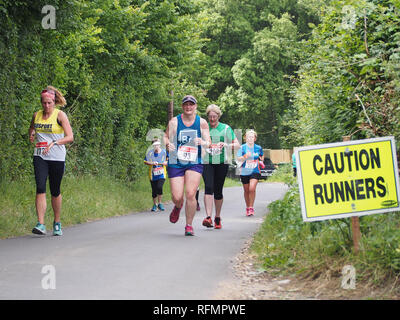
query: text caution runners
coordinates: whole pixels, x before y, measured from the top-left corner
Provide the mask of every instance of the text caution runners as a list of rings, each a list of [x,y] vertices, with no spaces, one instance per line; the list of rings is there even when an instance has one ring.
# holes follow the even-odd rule
[[[394,137],[377,138],[311,146],[296,148],[296,156],[298,171],[298,179],[300,192],[303,221],[311,221],[340,218],[400,210],[399,205],[399,180],[395,142]]]

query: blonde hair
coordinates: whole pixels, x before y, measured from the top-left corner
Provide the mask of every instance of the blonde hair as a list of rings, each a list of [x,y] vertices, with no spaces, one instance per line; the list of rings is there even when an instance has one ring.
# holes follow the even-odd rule
[[[212,104],[207,107],[206,111],[207,117],[210,111],[215,112],[218,116],[219,119],[222,115],[222,112],[220,108],[218,108],[220,107],[214,104]]]
[[[58,89],[50,85],[45,88],[47,90],[53,90],[55,93],[55,105],[58,106],[64,107],[67,103],[66,100],[62,94]]]
[[[247,129],[244,137],[246,138],[247,135],[252,133],[253,134],[254,134],[256,140],[257,138],[257,133],[256,131],[252,129],[248,129],[248,131]]]

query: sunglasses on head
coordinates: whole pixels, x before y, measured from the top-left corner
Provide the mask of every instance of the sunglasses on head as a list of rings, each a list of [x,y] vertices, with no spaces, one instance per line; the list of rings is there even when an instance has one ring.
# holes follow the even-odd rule
[[[46,93],[51,93],[55,95],[53,96],[56,96],[56,92],[53,90],[49,89],[45,89],[43,90],[42,90],[41,94]]]
[[[53,90],[49,89],[46,89],[42,90],[41,94],[46,93],[54,94],[54,102],[56,99],[56,92]]]

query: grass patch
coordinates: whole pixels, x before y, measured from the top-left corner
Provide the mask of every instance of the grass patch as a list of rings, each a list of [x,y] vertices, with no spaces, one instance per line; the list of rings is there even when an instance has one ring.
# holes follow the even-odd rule
[[[148,209],[152,207],[151,188],[147,176],[139,178],[135,183],[127,184],[106,176],[95,176],[89,175],[77,176],[65,175],[61,187],[63,199],[61,218],[63,226],[68,226],[113,216],[117,216]],[[35,208],[35,185],[33,179],[0,184],[0,191],[2,195],[0,199],[0,238],[4,238],[24,235],[30,233],[37,220]],[[47,208],[45,220],[47,226],[52,226],[53,214],[49,192],[47,192]],[[171,200],[169,183],[166,179],[163,190],[163,201]]]

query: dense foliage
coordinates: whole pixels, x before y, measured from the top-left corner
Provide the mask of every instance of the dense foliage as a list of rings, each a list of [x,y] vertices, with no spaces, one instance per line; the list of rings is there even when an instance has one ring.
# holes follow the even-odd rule
[[[146,133],[150,127],[165,127],[167,119],[166,107],[170,98],[168,90],[176,90],[178,96],[188,91],[200,95],[202,89],[182,75],[189,74],[194,70],[201,69],[202,55],[200,49],[202,45],[199,30],[201,23],[193,24],[190,15],[197,10],[192,1],[136,1],[120,0],[74,1],[51,1],[56,10],[56,29],[44,29],[41,24],[44,16],[40,11],[48,1],[0,1],[0,86],[2,93],[0,97],[0,134],[2,138],[0,153],[0,178],[14,178],[31,173],[32,146],[28,143],[27,132],[33,112],[41,108],[39,99],[42,88],[50,84],[60,89],[67,99],[66,112],[73,127],[75,141],[68,149],[68,166],[74,172],[103,173],[108,172],[117,177],[132,179],[141,173]]]
[[[291,111],[286,114],[287,131],[286,140],[289,145],[304,145],[340,141],[343,135],[352,135],[353,139],[392,135],[399,139],[400,133],[398,125],[399,113],[399,70],[400,2],[396,0],[378,1],[358,1],[347,0],[343,1],[333,1],[320,13],[321,23],[314,28],[311,39],[304,42],[304,57],[298,74],[296,86],[293,87],[293,105]]]

